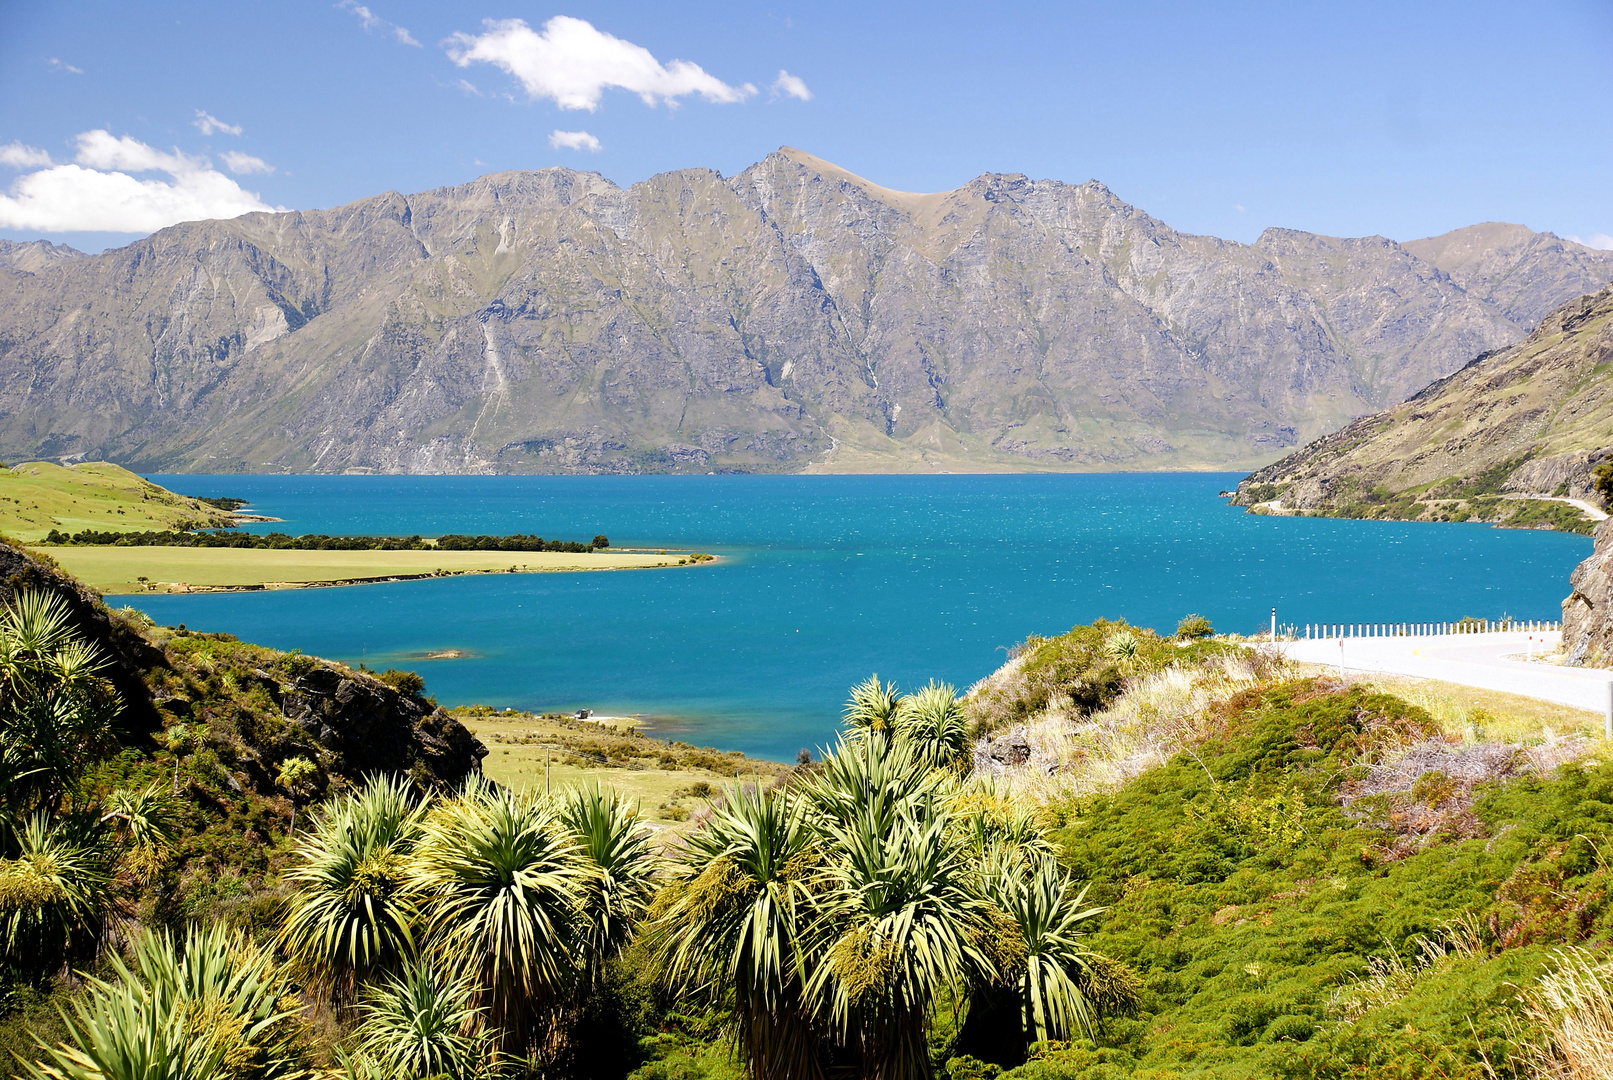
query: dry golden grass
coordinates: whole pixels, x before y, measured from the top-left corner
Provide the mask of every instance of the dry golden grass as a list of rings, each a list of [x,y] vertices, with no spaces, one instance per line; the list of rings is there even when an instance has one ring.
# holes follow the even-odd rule
[[[1428,711],[1446,733],[1470,742],[1493,741],[1527,745],[1574,735],[1596,738],[1602,734],[1603,718],[1598,714],[1534,698],[1439,681],[1391,675],[1373,675],[1360,680]]]

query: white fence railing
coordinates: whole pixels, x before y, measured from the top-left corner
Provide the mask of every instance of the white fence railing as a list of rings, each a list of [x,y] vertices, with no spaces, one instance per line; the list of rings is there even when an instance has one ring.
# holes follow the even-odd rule
[[[1303,631],[1305,640],[1327,640],[1343,638],[1417,637],[1506,632],[1559,632],[1562,623],[1549,621],[1465,619],[1457,622],[1432,622],[1345,624],[1307,624]]]

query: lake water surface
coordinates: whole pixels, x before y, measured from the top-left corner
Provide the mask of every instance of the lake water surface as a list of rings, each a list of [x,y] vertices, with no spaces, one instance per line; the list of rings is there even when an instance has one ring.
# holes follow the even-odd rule
[[[462,660],[408,661],[442,703],[650,714],[657,733],[780,759],[830,739],[847,686],[876,672],[909,688],[935,677],[963,687],[998,667],[1014,642],[1104,616],[1168,630],[1187,612],[1203,613],[1220,629],[1250,632],[1266,626],[1273,605],[1283,623],[1429,621],[1469,616],[1556,619],[1571,569],[1592,547],[1587,537],[1476,526],[1261,517],[1226,507],[1216,494],[1239,478],[1229,473],[980,476],[463,477],[153,476],[157,483],[189,495],[237,495],[286,522],[253,530],[339,534],[532,533],[582,542],[602,532],[616,545],[695,548],[724,556],[717,564],[666,570],[461,577],[380,585],[255,593],[130,598],[159,622],[233,634],[266,645],[382,667],[431,650],[461,649]]]

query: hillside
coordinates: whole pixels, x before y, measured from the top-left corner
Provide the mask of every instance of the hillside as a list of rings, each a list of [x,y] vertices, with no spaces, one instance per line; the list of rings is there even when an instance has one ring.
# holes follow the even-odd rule
[[[19,1055],[25,1076],[143,1076],[147,1060],[216,1046],[244,1065],[227,1075],[688,1080],[852,1074],[971,1080],[1112,1080],[1116,1077],[1563,1077],[1608,1055],[1583,1029],[1613,975],[1603,957],[1613,929],[1613,872],[1606,864],[1613,780],[1593,717],[1534,716],[1521,698],[1492,715],[1459,694],[1416,688],[1416,703],[1373,684],[1313,677],[1185,619],[1182,641],[1109,621],[1030,641],[962,700],[938,684],[905,696],[873,679],[851,691],[843,740],[822,761],[796,770],[602,727],[481,707],[443,711],[412,672],[372,672],[114,612],[43,560],[0,544],[0,604],[40,589],[59,598],[71,639],[100,650],[110,686],[85,683],[83,665],[42,662],[24,613],[0,617],[14,667],[0,710],[7,759],[33,764],[0,798],[0,888],[11,916],[0,946],[0,1050]],[[764,981],[741,961],[759,946],[812,981]],[[545,1002],[508,975],[546,963],[559,996]],[[768,1068],[779,1025],[795,1023],[797,1068]],[[855,991],[902,1007],[862,1010],[852,1028],[831,1007]],[[180,946],[201,972],[164,995],[154,974],[178,968]],[[28,707],[54,679],[78,685],[47,717]],[[226,1075],[192,1058],[176,1077]],[[526,791],[476,784],[483,767]],[[26,734],[63,735],[43,754]]]
[[[1234,502],[1281,512],[1305,512],[1328,516],[1499,521],[1518,526],[1554,526],[1589,532],[1591,522],[1576,506],[1547,499],[1573,499],[1606,508],[1590,473],[1613,455],[1613,289],[1605,288],[1553,310],[1524,342],[1481,358],[1387,411],[1361,419],[1242,480]]]
[[[86,529],[125,531],[231,527],[237,520],[234,514],[169,491],[117,465],[98,461],[66,467],[51,462],[31,461],[8,469],[0,468],[0,534],[24,541],[40,541],[55,528],[71,533]]]
[[[566,472],[1181,468],[1251,465],[1402,398],[1481,353],[1521,341],[1540,312],[1613,277],[1613,256],[1535,233],[1399,244],[1269,229],[1253,246],[1179,233],[1103,187],[988,173],[951,192],[912,194],[885,189],[788,147],[730,179],[701,168],[663,174],[623,189],[597,175],[561,169],[504,173],[414,196],[388,193],[337,208],[182,224],[96,257],[41,243],[0,248],[0,457],[109,458],[146,471]]]

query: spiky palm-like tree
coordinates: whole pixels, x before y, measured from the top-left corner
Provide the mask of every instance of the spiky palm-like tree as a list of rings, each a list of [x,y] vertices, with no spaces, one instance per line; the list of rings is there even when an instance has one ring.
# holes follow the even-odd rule
[[[298,845],[298,863],[286,875],[297,890],[279,939],[309,982],[341,1003],[351,1001],[359,981],[371,973],[394,968],[415,949],[413,925],[417,912],[409,861],[418,842],[427,805],[402,778],[372,776],[361,793],[340,796],[327,803],[313,830]]]
[[[802,789],[816,820],[845,825],[868,814],[884,825],[893,825],[900,812],[932,801],[950,782],[949,778],[916,765],[914,747],[904,740],[853,738],[844,739],[824,758],[819,771]]]
[[[450,976],[476,984],[489,1024],[499,1031],[502,1050],[513,1055],[553,1051],[546,1041],[553,1031],[542,1027],[569,991],[576,976],[579,925],[590,872],[547,800],[473,780],[454,798],[440,801],[427,816],[413,865],[423,898],[423,915],[432,955]]]
[[[932,680],[926,687],[901,699],[894,718],[894,737],[912,746],[915,765],[921,768],[960,771],[966,766],[967,729],[962,704],[951,685],[938,683]]]
[[[107,840],[99,823],[79,815],[55,820],[42,811],[32,815],[16,834],[18,853],[15,859],[0,859],[0,945],[8,959],[47,969],[67,958],[92,952],[100,941],[112,869]]]
[[[1086,948],[1082,937],[1087,923],[1104,909],[1085,905],[1085,895],[1050,857],[1023,857],[1023,853],[1001,848],[988,854],[981,869],[982,892],[1013,921],[1025,948],[1021,962],[995,979],[974,984],[969,995],[969,1011],[959,1039],[959,1051],[1009,1066],[1023,1061],[1029,1043],[1091,1034],[1098,1015],[1126,1011],[1135,1004],[1136,986],[1128,970]]]
[[[782,792],[737,787],[728,789],[704,827],[689,837],[675,864],[675,880],[658,896],[649,932],[664,982],[672,989],[727,1008],[738,1054],[755,1080],[813,1080],[822,1076],[828,1030],[814,1019],[804,991],[812,968],[821,958],[811,955],[806,935],[822,885],[821,852],[804,818],[805,805]]]
[[[363,1019],[355,1032],[361,1049],[348,1071],[378,1077],[446,1077],[450,1080],[470,1080],[488,1075],[492,1040],[482,1026],[482,1010],[473,1003],[475,988],[466,981],[445,976],[427,961],[417,960],[407,964],[400,974],[386,977],[366,991],[359,1011]]]
[[[894,730],[902,699],[894,684],[881,683],[875,673],[866,681],[851,688],[849,699],[843,711],[843,723],[851,737],[888,739]]]
[[[861,1074],[873,1080],[922,1080],[932,1074],[926,1035],[933,1005],[947,989],[989,980],[1016,963],[1020,950],[1017,933],[977,891],[974,875],[935,789],[914,788],[912,758],[898,746],[891,758],[876,762],[870,743],[843,744],[831,758],[849,758],[840,769],[829,764],[811,793],[818,806],[859,804],[850,816],[826,815],[817,824],[828,842],[830,891],[823,899],[812,933],[824,959],[811,973],[807,993],[842,1043],[859,1057]],[[855,783],[833,797],[824,790],[848,779]]]
[[[69,1038],[55,1047],[40,1043],[41,1060],[22,1063],[23,1075],[33,1080],[296,1080],[309,1075],[296,1061],[294,1012],[282,1007],[290,989],[269,952],[222,928],[192,929],[180,947],[169,933],[144,931],[134,941],[132,964],[112,956],[112,979],[88,978],[88,990],[63,1016]]]
[[[57,594],[32,591],[22,593],[0,612],[0,798],[14,823],[35,808],[57,813],[82,764],[114,744],[111,725],[120,708],[119,698],[103,674],[107,663],[97,647],[76,635],[66,602]]]
[[[618,953],[647,909],[654,891],[654,875],[658,865],[651,843],[651,835],[634,806],[619,792],[591,782],[565,792],[558,808],[559,820],[575,843],[588,873],[583,888],[580,942],[585,986],[597,985],[605,964]]]

